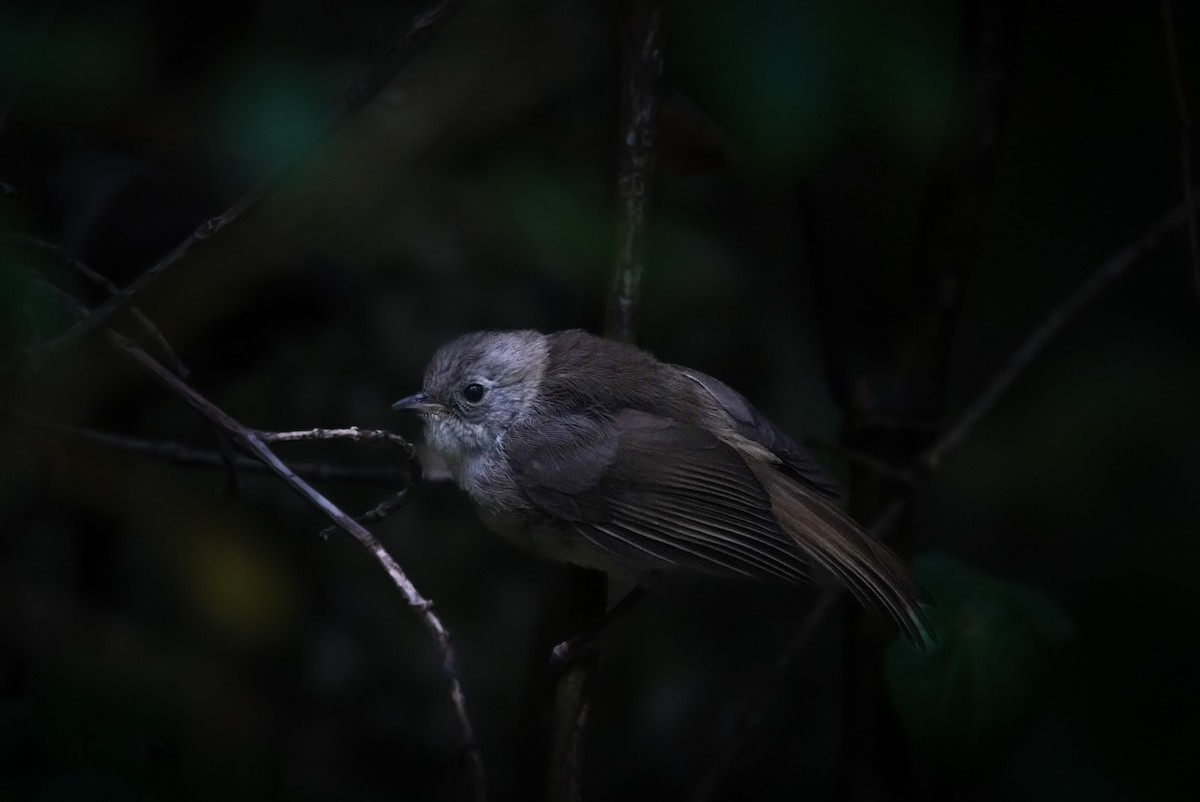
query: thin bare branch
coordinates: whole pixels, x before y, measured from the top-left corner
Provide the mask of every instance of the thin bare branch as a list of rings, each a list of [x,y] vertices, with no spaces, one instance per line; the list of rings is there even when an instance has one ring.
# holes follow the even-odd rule
[[[1185,205],[1187,210],[1187,227],[1189,247],[1193,269],[1194,284],[1197,300],[1200,300],[1200,241],[1197,234],[1197,213],[1192,175],[1191,139],[1192,125],[1181,71],[1173,13],[1173,0],[1160,0],[1165,40],[1173,97],[1180,128],[1180,161]]]
[[[6,408],[0,408],[0,413],[22,424],[96,445],[148,456],[174,464],[206,468],[223,468],[224,457],[219,452],[193,448],[176,442],[146,440],[92,429],[47,421],[23,415]],[[409,468],[379,467],[352,468],[320,462],[297,462],[289,464],[295,472],[306,479],[319,482],[338,482],[406,488],[415,482],[410,480]],[[253,473],[267,472],[267,468],[260,461],[236,454],[234,460],[237,470]]]
[[[385,430],[364,429],[351,427],[342,429],[316,429],[288,432],[258,432],[266,442],[293,442],[318,440],[349,439],[360,442],[383,444],[399,447],[404,451],[411,473],[410,482],[394,496],[355,518],[361,524],[377,523],[395,513],[408,502],[416,485],[421,482],[421,465],[414,445],[399,436]],[[322,537],[327,539],[337,532],[337,526],[329,526],[319,532]]]
[[[274,189],[325,137],[362,107],[396,76],[400,69],[427,46],[435,34],[464,4],[466,0],[444,0],[431,9],[414,17],[404,35],[389,48],[372,70],[351,86],[340,103],[332,109],[307,145],[285,164],[269,172],[223,213],[203,221],[193,233],[127,286],[56,338],[29,350],[21,360],[0,369],[0,379],[20,370],[33,370],[50,358],[106,324],[112,317],[128,308],[136,296],[196,248],[202,246],[268,197]]]
[[[264,465],[298,495],[329,518],[336,527],[352,535],[383,567],[430,636],[441,658],[460,732],[473,798],[479,802],[486,800],[486,784],[483,764],[477,746],[450,634],[433,611],[433,604],[421,595],[399,565],[374,535],[309,484],[273,453],[258,432],[242,424],[202,396],[134,342],[110,329],[104,329],[105,339],[113,349],[206,419],[229,435],[231,439]],[[69,306],[73,314],[81,318],[92,311],[68,294],[49,285]],[[323,430],[312,430],[302,433],[282,433],[284,442],[307,438],[289,436]],[[378,437],[379,442],[390,441],[385,437]]]
[[[1167,237],[1181,227],[1188,216],[1187,205],[1181,205],[1168,212],[1146,230],[1140,238],[1117,253],[1075,288],[1052,309],[1013,352],[976,398],[931,446],[920,455],[911,470],[927,473],[935,470],[945,455],[961,444],[979,422],[1062,329],[1090,301],[1110,284],[1161,246]]]
[[[377,523],[394,514],[407,504],[412,495],[415,484],[405,488],[390,498],[354,518],[359,523],[365,525]],[[318,534],[324,539],[328,539],[335,535],[338,527],[331,525],[321,530]]]
[[[301,497],[322,512],[339,528],[351,535],[374,556],[400,590],[431,637],[442,659],[443,669],[450,687],[451,698],[458,720],[475,798],[480,801],[487,797],[483,766],[466,706],[466,702],[450,635],[432,608],[432,604],[420,594],[399,565],[372,534],[297,475],[270,450],[257,433],[229,416],[176,377],[138,346],[120,335],[108,331],[106,337],[115,348],[199,413],[223,429],[237,442],[263,463]]]
[[[349,427],[345,428],[320,428],[283,432],[257,432],[265,442],[293,442],[346,439],[365,443],[390,445],[402,449],[405,453],[406,459],[416,460],[416,450],[414,445],[405,439],[386,430],[372,429],[362,429],[358,427]]]

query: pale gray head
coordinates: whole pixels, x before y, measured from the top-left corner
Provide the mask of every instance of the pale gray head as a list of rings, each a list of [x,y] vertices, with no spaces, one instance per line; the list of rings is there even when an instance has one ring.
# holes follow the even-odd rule
[[[544,335],[532,330],[502,332],[478,332],[465,335],[439,348],[426,369],[422,392],[393,404],[393,409],[419,412],[425,418],[427,443],[444,458],[456,475],[464,460],[491,450],[499,444],[505,431],[529,410],[537,395],[546,366],[548,350]]]

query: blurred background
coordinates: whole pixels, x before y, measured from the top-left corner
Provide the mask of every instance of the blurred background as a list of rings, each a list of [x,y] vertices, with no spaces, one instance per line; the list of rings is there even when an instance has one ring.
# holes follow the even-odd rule
[[[388,405],[418,388],[427,357],[453,335],[480,328],[602,329],[612,250],[619,89],[618,4],[579,0],[472,0],[368,107],[309,149],[325,114],[425,4],[363,0],[4,2],[0,15],[0,232],[52,241],[124,286],[270,170],[305,155],[266,202],[168,272],[137,300],[192,369],[194,387],[247,426],[275,430],[357,425],[420,435]],[[852,446],[902,465],[967,404],[1051,307],[1182,198],[1181,127],[1159,2],[676,0],[667,9],[663,109],[638,342],[663,359],[705,370],[738,388],[788,433]],[[862,624],[879,648],[857,659],[842,611],[820,625],[748,736],[738,724],[816,593],[719,581],[671,583],[613,629],[597,673],[583,788],[587,799],[687,799],[732,740],[745,744],[714,790],[716,799],[844,799],[849,727],[844,697],[872,688],[885,705],[873,715],[901,733],[876,737],[908,779],[876,799],[1176,799],[1193,789],[1200,703],[1189,641],[1199,619],[1200,321],[1186,238],[1179,232],[1086,308],[917,490],[895,541],[936,599],[941,644],[926,656],[892,644],[882,621]],[[91,336],[30,375],[7,374],[0,399],[0,800],[465,799],[457,732],[436,652],[381,568],[347,536],[317,537],[327,522],[276,480],[242,472],[235,494],[222,470],[176,465],[46,428],[54,423],[216,451],[205,422]],[[545,760],[545,648],[579,626],[557,603],[579,576],[512,549],[486,532],[452,485],[425,483],[407,507],[375,529],[452,631],[493,799],[539,799]],[[67,328],[71,315],[29,276],[34,273],[94,306],[105,295],[44,251],[0,244],[0,365]],[[1193,115],[1200,114],[1200,7],[1174,3],[1179,80]],[[813,453],[852,488],[851,506],[864,522],[894,488],[830,447]],[[283,458],[386,467],[397,459],[384,448],[327,443],[277,447]],[[388,488],[333,482],[319,487],[351,512],[375,506]]]

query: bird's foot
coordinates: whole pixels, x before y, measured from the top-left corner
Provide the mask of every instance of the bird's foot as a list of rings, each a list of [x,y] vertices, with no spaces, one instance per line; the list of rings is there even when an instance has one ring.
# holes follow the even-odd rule
[[[560,643],[553,647],[549,661],[549,667],[552,675],[556,677],[560,676],[576,663],[594,661],[600,657],[601,650],[593,638],[587,638],[575,637]]]

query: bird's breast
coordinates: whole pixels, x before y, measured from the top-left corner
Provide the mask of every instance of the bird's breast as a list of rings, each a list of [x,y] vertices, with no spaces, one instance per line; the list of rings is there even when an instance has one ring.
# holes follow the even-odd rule
[[[465,455],[453,470],[456,481],[480,510],[499,511],[517,508],[524,506],[524,501],[510,472],[502,452],[490,452]]]

